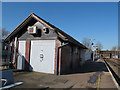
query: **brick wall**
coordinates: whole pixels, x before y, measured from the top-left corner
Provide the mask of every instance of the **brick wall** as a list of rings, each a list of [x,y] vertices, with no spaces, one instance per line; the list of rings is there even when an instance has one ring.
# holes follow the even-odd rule
[[[54,68],[54,73],[56,73],[56,69],[57,61],[57,47],[61,45],[61,42],[58,40],[56,40],[55,43],[55,68],[54,66],[55,70]],[[61,61],[61,51],[59,51],[59,61]],[[60,62],[59,65],[60,67]],[[59,70],[60,72],[60,69]]]
[[[25,70],[29,71],[30,63],[30,41],[26,41],[26,45],[25,58]]]

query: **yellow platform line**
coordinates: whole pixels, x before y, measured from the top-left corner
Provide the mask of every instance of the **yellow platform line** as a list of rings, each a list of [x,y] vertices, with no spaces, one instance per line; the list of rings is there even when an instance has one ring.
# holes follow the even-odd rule
[[[100,86],[100,75],[99,73],[98,78],[97,90],[99,90]]]

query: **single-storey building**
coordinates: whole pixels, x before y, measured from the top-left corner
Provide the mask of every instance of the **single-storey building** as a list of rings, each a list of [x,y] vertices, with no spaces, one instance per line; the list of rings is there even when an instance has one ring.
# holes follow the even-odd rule
[[[26,70],[35,71],[39,72],[55,74],[61,74],[70,73],[71,71],[75,71],[80,67],[80,63],[84,62],[86,49],[88,52],[88,48],[87,48],[76,40],[58,28],[46,21],[39,17],[33,13],[31,13],[26,19],[9,34],[5,39],[6,42],[9,43],[10,47],[9,48],[10,56],[10,60],[13,64],[15,69]],[[91,54],[89,55],[88,55],[86,59],[90,59]]]

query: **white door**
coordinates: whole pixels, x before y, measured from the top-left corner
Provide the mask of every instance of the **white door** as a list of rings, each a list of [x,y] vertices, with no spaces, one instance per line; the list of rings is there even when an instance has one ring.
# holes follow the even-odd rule
[[[30,58],[30,62],[31,68],[29,69],[32,69],[34,71],[46,73],[52,73],[53,75],[54,71],[54,64],[55,60],[54,62],[55,56],[55,40],[32,40],[31,43],[31,49]]]
[[[17,65],[17,69],[24,70],[25,57],[25,55],[26,47],[25,49],[26,41],[19,41],[19,45],[18,48],[19,46],[18,51],[18,56]]]

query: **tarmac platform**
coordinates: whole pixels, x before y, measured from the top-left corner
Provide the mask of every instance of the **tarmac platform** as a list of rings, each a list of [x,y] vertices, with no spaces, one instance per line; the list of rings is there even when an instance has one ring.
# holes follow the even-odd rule
[[[15,83],[16,82],[23,81],[24,83],[23,85],[15,87],[16,88],[37,88],[41,89],[42,87],[42,89],[53,88],[69,88],[67,89],[76,88],[85,88],[96,89],[107,88],[111,88],[115,90],[118,90],[113,80],[113,79],[110,74],[103,60],[98,60],[94,62],[92,61],[88,61],[84,64],[83,65],[80,70],[79,72],[75,73],[73,73],[65,75],[61,75],[59,76],[51,74],[47,74],[36,72],[14,72]]]

